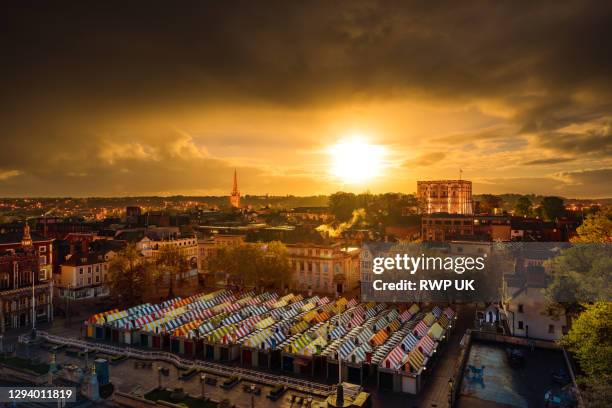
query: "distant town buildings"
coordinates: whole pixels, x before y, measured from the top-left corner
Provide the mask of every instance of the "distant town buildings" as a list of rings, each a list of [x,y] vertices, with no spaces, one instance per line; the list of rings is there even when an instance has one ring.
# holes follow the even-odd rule
[[[233,186],[231,194],[229,200],[230,206],[233,208],[240,208],[240,193],[238,189],[237,173],[235,169],[234,173],[233,182]]]
[[[429,214],[441,212],[452,214],[464,214],[468,215],[473,214],[472,191],[472,182],[467,180],[437,180],[433,181],[417,181],[417,197],[421,202],[425,213]]]

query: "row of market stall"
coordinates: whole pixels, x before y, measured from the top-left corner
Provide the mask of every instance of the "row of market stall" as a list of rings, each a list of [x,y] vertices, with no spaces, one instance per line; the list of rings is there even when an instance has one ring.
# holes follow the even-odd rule
[[[429,312],[422,311],[419,305],[401,306],[378,303],[361,303],[354,299],[339,298],[333,301],[325,297],[288,294],[281,297],[275,293],[241,293],[222,290],[217,292],[199,294],[186,298],[177,298],[158,304],[144,304],[124,310],[113,310],[92,316],[87,322],[87,336],[94,339],[169,351],[194,357],[222,361],[240,361],[243,366],[280,370],[285,372],[326,378],[333,381],[341,380],[361,384],[368,376],[376,375],[381,387],[409,393],[418,393],[427,365],[451,329],[455,314],[452,309],[435,307]]]

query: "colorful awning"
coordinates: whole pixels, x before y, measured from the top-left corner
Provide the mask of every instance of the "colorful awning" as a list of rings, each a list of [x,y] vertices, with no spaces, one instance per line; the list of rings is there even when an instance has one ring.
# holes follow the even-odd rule
[[[430,337],[437,341],[440,341],[444,335],[444,330],[440,324],[436,322],[436,323],[433,324],[429,330],[428,335]]]
[[[370,339],[370,343],[374,346],[378,346],[384,343],[389,336],[386,330],[387,329],[381,329]]]
[[[435,347],[435,343],[430,336],[425,336],[420,339],[415,348],[415,350],[419,350],[422,354],[426,356],[430,356],[432,354]]]
[[[397,369],[402,363],[407,354],[401,347],[402,346],[397,346],[389,352],[383,361],[379,365],[380,367],[392,369]]]
[[[410,351],[411,350],[415,347],[418,342],[418,339],[411,333],[409,333],[402,341],[401,343],[404,347],[406,351]]]
[[[260,329],[264,329],[274,324],[276,322],[275,321],[272,317],[268,317],[258,322],[254,325],[255,328]]]
[[[412,331],[418,338],[420,338],[426,335],[429,329],[429,328],[422,319],[414,328]]]
[[[422,369],[425,363],[425,357],[418,349],[414,349],[409,353],[407,361],[407,368],[410,372],[417,373]]]

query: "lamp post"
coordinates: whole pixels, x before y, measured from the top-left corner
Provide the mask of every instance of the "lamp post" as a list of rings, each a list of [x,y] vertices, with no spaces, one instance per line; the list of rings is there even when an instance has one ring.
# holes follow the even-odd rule
[[[254,397],[255,385],[253,384],[252,383],[250,387],[251,393],[251,408],[254,408],[255,406],[255,401]]]
[[[158,388],[161,389],[162,387],[162,369],[161,365],[157,367],[158,373]]]
[[[32,270],[32,331],[34,335],[36,328],[36,321],[35,300],[35,272],[36,271]]]
[[[453,379],[454,378],[450,377],[448,383],[449,389],[448,404],[449,408],[451,408],[453,405],[453,400],[454,384]]]
[[[206,374],[202,374],[200,377],[201,383],[201,391],[202,399],[204,400],[206,399],[205,394],[205,388]]]

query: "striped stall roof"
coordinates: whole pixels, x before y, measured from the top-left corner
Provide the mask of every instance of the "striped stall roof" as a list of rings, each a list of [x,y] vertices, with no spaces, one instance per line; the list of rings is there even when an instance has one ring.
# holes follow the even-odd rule
[[[235,326],[233,325],[228,325],[226,326],[222,326],[209,333],[207,336],[208,341],[212,342],[216,342],[223,338],[226,335],[231,332],[235,330]]]
[[[349,323],[351,327],[354,327],[362,325],[364,321],[364,317],[362,313],[358,313],[360,314],[355,314],[354,316]]]
[[[437,322],[431,326],[431,327],[428,332],[428,336],[437,341],[440,341],[444,335],[444,330],[441,325]]]
[[[431,313],[437,318],[439,318],[442,313],[442,311],[439,306],[435,306],[432,310]]]
[[[416,333],[416,337],[420,338],[421,337],[425,336],[429,329],[429,327],[421,320],[414,328],[412,331],[414,332],[412,333]]]
[[[372,330],[370,328],[366,327],[357,335],[357,339],[360,345],[361,344],[368,343],[370,339],[371,338],[372,338],[374,334]]]
[[[407,368],[408,370],[414,373],[418,373],[425,364],[425,356],[416,348],[410,352],[408,356],[407,363],[408,361]]]
[[[379,365],[381,367],[393,369],[397,369],[401,366],[406,355],[406,352],[400,347],[402,346],[397,346],[390,351],[384,359]]]
[[[416,345],[418,343],[418,339],[412,334],[414,333],[410,333],[402,340],[401,344],[405,346],[405,350],[409,351],[413,349]]]
[[[200,320],[192,320],[179,327],[175,330],[174,331],[172,335],[176,337],[184,337],[190,335],[192,330],[194,330],[201,325],[202,321]]]
[[[275,323],[275,321],[272,317],[268,317],[260,321],[255,324],[255,327],[259,329],[264,329],[270,326]]]
[[[424,316],[422,320],[428,327],[432,325],[436,320],[436,318],[433,313],[429,312]]]
[[[301,307],[301,311],[306,312],[311,310],[315,308],[315,304],[311,303],[307,303]]]
[[[338,326],[331,331],[330,336],[331,339],[336,339],[341,337],[345,335],[348,331],[344,326]]]
[[[357,363],[360,363],[366,360],[366,353],[371,352],[372,348],[369,344],[365,343],[355,348],[355,350],[351,354],[348,359],[349,361]]]
[[[210,322],[205,322],[197,328],[198,332],[203,335],[208,333],[213,330],[214,330],[214,325]]]
[[[442,314],[438,320],[437,323],[444,329],[448,328],[449,327],[451,322],[450,321],[448,317],[444,314]]]
[[[355,306],[359,303],[358,302],[355,298],[353,298],[346,304],[347,308],[350,308]]]
[[[454,318],[456,314],[454,310],[449,307],[448,307],[444,310],[444,314],[450,319],[452,319]]]
[[[313,339],[306,333],[304,333],[300,335],[288,345],[285,349],[286,352],[291,353],[297,354],[309,344],[309,343],[313,341]]]
[[[413,315],[419,312],[420,311],[420,307],[415,303],[414,304],[413,303],[409,309],[408,309],[411,314]]]
[[[290,333],[293,335],[300,333],[307,329],[309,327],[308,323],[304,321],[300,321],[294,325],[289,329]]]
[[[329,315],[327,312],[323,311],[322,313],[317,313],[316,317],[315,315],[314,321],[318,323],[321,322],[328,320],[330,316]]]
[[[327,345],[327,341],[322,337],[318,337],[310,343],[302,350],[301,349],[301,354],[307,356],[311,356],[317,354],[318,354],[322,351],[323,347]]]
[[[222,320],[220,324],[222,325],[233,324],[237,323],[242,320],[242,316],[240,313],[236,313],[229,316]]]
[[[402,323],[404,323],[409,320],[411,319],[412,315],[408,310],[406,310],[400,314],[399,318]]]
[[[391,322],[388,327],[389,327],[390,331],[393,332],[397,331],[401,326],[401,324],[399,320],[395,320]]]
[[[345,359],[352,353],[355,348],[355,344],[352,339],[348,339],[339,346],[338,353],[340,357],[340,358]]]
[[[386,330],[385,329],[381,329],[370,339],[370,343],[374,346],[378,346],[384,343],[389,336]]]
[[[432,354],[435,347],[435,342],[429,336],[425,336],[420,339],[415,348],[416,349],[418,350],[426,356],[430,356]]]

